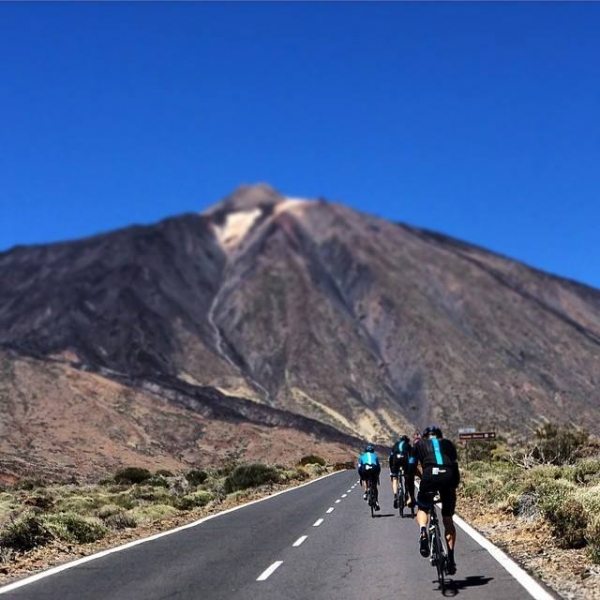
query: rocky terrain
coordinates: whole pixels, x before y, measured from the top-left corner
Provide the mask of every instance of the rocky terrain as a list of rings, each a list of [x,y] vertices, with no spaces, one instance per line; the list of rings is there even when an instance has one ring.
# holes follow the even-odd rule
[[[526,432],[545,420],[586,425],[600,416],[600,292],[445,236],[362,214],[336,203],[287,198],[265,185],[242,187],[203,213],[178,216],[150,226],[136,226],[74,242],[17,248],[0,254],[0,434],[0,448],[7,472],[24,459],[63,467],[69,464],[190,463],[217,447],[222,455],[234,448],[256,459],[267,453],[299,454],[316,441],[324,445],[319,454],[340,457],[366,437],[387,444],[393,434],[436,420],[452,434],[462,425],[493,427],[504,432]]]

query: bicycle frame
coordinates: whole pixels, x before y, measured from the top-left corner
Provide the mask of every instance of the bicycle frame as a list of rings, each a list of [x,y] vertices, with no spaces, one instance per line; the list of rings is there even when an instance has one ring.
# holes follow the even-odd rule
[[[432,566],[436,567],[438,581],[442,591],[445,591],[445,576],[447,565],[447,557],[443,542],[440,526],[435,505],[432,508],[429,526],[430,559]]]

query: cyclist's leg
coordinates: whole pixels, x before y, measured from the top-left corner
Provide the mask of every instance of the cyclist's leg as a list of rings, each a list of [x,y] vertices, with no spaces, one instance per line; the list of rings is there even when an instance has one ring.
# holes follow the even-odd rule
[[[415,483],[414,481],[415,467],[413,463],[409,462],[406,469],[405,474],[405,480],[406,490],[409,496],[410,503],[409,506],[415,506]]]
[[[456,566],[454,554],[456,539],[456,529],[452,518],[455,512],[456,500],[456,487],[445,487],[439,490],[442,504],[442,513],[445,537],[448,549],[448,573],[453,575],[456,571]]]
[[[427,529],[429,521],[429,512],[433,506],[433,497],[436,491],[435,484],[431,479],[431,474],[430,470],[426,469],[423,474],[419,490],[416,500],[418,508],[416,518],[420,528],[419,541],[420,551],[421,555],[425,557],[429,555],[429,543]]]
[[[379,480],[380,468],[372,470],[372,477],[371,481],[373,486],[374,494],[375,506],[375,510],[380,510],[378,502],[378,486]]]

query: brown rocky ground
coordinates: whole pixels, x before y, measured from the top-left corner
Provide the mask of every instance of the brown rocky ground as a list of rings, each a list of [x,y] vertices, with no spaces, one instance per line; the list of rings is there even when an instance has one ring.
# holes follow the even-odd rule
[[[80,370],[60,362],[46,362],[0,353],[0,483],[10,484],[23,477],[63,481],[73,477],[78,480],[96,480],[124,466],[139,466],[154,471],[160,469],[177,471],[192,467],[206,467],[232,456],[245,461],[257,460],[295,464],[305,454],[316,453],[332,463],[347,460],[354,455],[350,439],[344,443],[300,429],[293,420],[287,427],[276,419],[273,427],[267,422],[253,422],[238,415],[226,413],[220,418],[213,416],[219,405],[209,413],[201,406],[195,409],[147,390],[123,385],[100,375]]]
[[[530,521],[517,518],[510,514],[489,506],[478,505],[470,500],[465,500],[460,503],[460,516],[513,558],[522,567],[542,580],[562,597],[571,600],[600,600],[600,566],[592,563],[584,550],[566,550],[557,548],[551,534],[549,527],[540,520]]]

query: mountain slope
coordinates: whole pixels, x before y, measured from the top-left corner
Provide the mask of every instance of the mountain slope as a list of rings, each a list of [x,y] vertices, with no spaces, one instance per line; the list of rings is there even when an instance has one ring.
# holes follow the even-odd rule
[[[333,429],[315,434],[333,441],[337,434],[375,438],[387,443],[392,434],[433,420],[450,429],[469,424],[525,432],[544,419],[583,424],[599,416],[600,348],[600,291],[535,270],[511,260],[439,234],[388,222],[333,203],[285,198],[266,185],[243,187],[201,215],[182,215],[152,226],[134,227],[75,242],[14,249],[0,255],[0,345],[16,356],[33,356],[41,366],[51,358],[79,373],[89,369],[126,386],[159,385],[161,397],[169,398],[168,389],[215,390],[215,402],[227,406],[240,396],[264,407],[263,419],[277,409],[325,423]]]

